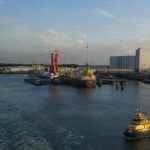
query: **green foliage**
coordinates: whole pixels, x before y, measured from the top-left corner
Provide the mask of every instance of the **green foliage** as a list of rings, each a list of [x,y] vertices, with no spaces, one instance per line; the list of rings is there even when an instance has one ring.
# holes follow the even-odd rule
[[[31,64],[21,64],[9,63],[5,64],[7,63],[0,63],[0,67],[12,67],[25,66],[31,66]]]
[[[0,67],[12,67],[25,66],[32,66],[32,64],[22,64],[8,63],[0,63]],[[69,67],[76,68],[80,66],[76,64],[61,64],[58,66],[63,67]],[[50,65],[44,64],[40,64],[48,67]]]

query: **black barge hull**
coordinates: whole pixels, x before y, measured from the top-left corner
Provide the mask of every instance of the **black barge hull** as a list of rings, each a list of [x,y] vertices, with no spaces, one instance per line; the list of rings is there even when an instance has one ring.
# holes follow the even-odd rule
[[[96,87],[96,80],[82,80],[77,78],[67,77],[60,77],[62,85],[63,84],[75,86],[81,87],[94,88]]]

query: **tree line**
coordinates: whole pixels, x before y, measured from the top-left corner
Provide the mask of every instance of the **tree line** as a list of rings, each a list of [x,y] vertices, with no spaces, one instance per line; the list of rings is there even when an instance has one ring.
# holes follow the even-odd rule
[[[33,65],[31,64],[23,64],[9,63],[0,63],[0,67],[14,67],[23,66],[27,66],[31,67]],[[80,66],[77,64],[61,64],[58,66],[63,67],[71,67],[76,68]],[[47,67],[50,65],[46,64],[40,64]]]

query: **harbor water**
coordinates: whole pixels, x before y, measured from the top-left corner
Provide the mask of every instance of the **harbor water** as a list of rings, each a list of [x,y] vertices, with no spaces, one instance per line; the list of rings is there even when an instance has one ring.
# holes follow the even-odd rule
[[[114,85],[103,85],[94,89],[86,89],[63,85],[59,86],[50,85],[40,86],[35,86],[24,82],[25,75],[0,75],[0,150],[111,150],[150,150],[150,139],[128,140],[124,140],[123,133],[125,129],[129,124],[136,110],[136,108],[142,105],[145,111],[150,115],[150,85],[134,81],[127,81],[124,91],[119,88],[116,90]]]

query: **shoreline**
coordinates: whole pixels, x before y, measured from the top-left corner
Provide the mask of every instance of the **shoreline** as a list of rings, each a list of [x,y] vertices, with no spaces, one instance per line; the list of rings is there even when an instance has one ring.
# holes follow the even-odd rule
[[[28,74],[28,72],[0,72],[0,74]]]
[[[131,80],[139,81],[143,81],[143,80],[148,78],[148,76],[144,75],[123,75],[119,74],[114,76],[118,77],[123,78]]]

